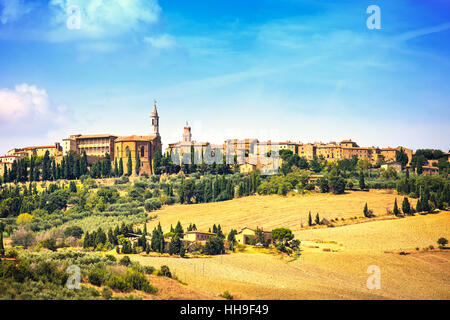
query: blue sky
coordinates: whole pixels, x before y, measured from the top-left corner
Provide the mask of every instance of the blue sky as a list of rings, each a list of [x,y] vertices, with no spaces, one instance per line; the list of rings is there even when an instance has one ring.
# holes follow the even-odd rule
[[[54,0],[48,1],[0,0],[0,154],[14,147],[52,144],[72,134],[109,133],[118,135],[149,134],[150,115],[154,99],[158,101],[161,136],[164,144],[180,140],[185,121],[191,123],[194,140],[220,143],[227,138],[255,137],[260,139],[285,140],[308,142],[353,139],[363,146],[404,146],[412,148],[438,148],[448,151],[450,130],[450,4],[447,0],[331,1],[271,0],[185,1],[163,0]],[[381,13],[381,29],[369,30],[366,25],[368,5],[378,5]],[[65,11],[72,5],[79,6],[81,17],[80,29],[69,29],[66,23],[70,15]]]

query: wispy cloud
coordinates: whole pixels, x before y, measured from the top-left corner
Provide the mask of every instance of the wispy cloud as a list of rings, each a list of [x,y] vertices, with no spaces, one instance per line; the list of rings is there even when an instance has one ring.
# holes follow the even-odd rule
[[[77,40],[84,38],[90,39],[109,38],[117,37],[129,33],[142,32],[145,27],[158,21],[161,9],[156,0],[131,0],[127,1],[115,0],[106,1],[96,0],[51,0],[49,5],[51,10],[54,12],[52,22],[55,27],[48,35],[48,39],[55,42]],[[77,6],[80,10],[80,29],[68,29],[65,25],[70,14],[66,13],[71,6]]]
[[[402,41],[407,41],[416,38],[435,33],[441,32],[450,29],[450,22],[446,23],[444,23],[436,26],[424,28],[407,32],[404,33],[396,37],[397,40]]]
[[[29,13],[33,9],[33,4],[25,1],[26,0],[0,0],[0,7],[1,11],[0,18],[0,22],[3,24],[10,23],[14,22],[18,20],[23,16]]]
[[[148,43],[153,47],[159,49],[168,49],[173,48],[177,46],[177,43],[174,37],[168,34],[164,34],[159,36],[153,37],[146,37],[145,36],[144,41]]]

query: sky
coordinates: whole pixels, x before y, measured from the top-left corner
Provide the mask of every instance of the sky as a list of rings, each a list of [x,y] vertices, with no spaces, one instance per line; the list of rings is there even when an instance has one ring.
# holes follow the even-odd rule
[[[182,0],[0,0],[0,155],[15,147],[53,144],[72,134],[110,133],[116,135],[150,135],[150,112],[156,99],[160,121],[160,132],[164,146],[180,140],[185,122],[192,126],[193,140],[220,143],[229,138],[253,138],[276,141],[325,142],[351,139],[361,146],[424,148],[438,148],[448,152],[450,147],[450,0],[331,1],[271,0],[186,1]],[[372,5],[379,7],[379,29],[370,28],[374,12],[366,9]]]

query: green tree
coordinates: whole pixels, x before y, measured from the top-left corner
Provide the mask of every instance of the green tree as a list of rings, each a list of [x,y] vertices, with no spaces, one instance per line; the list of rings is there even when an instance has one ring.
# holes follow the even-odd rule
[[[114,164],[114,171],[113,173],[114,177],[118,177],[119,175],[119,171],[118,166],[117,159],[115,159]]]
[[[400,212],[398,208],[397,201],[397,199],[395,199],[393,211],[394,215],[397,216],[401,213]]]
[[[317,212],[315,219],[315,224],[318,225],[320,224],[320,218],[318,213]]]
[[[184,236],[184,231],[180,222],[179,220],[174,230],[175,235],[179,237],[179,238],[183,238]]]
[[[206,241],[206,243],[202,248],[202,253],[209,255],[214,255],[223,254],[225,251],[224,243],[223,239],[217,236],[214,236]]]
[[[437,242],[439,245],[440,246],[444,247],[448,244],[448,240],[445,238],[442,237],[438,239]]]
[[[369,212],[367,203],[366,202],[364,208],[363,212],[365,217],[369,217]]]
[[[276,242],[282,243],[285,244],[289,241],[293,239],[294,237],[291,230],[286,228],[277,228],[272,230],[271,235],[272,239]]]
[[[312,220],[311,212],[309,212],[308,219],[308,225],[311,226],[313,225]]]
[[[233,250],[236,243],[237,242],[235,237],[237,233],[237,230],[233,229],[232,229],[228,235],[227,237],[229,248],[229,250]]]
[[[1,230],[0,233],[0,256],[4,256],[5,252],[3,241],[3,230]]]
[[[181,240],[177,233],[175,235],[169,245],[169,254],[171,255],[176,254],[180,254],[180,252],[182,248],[183,245]]]
[[[407,215],[411,215],[411,209],[409,201],[407,197],[404,197],[402,204],[402,210],[403,214]]]
[[[361,190],[365,190],[366,188],[366,186],[363,172],[361,171],[360,170],[359,181],[359,186]]]
[[[130,176],[132,175],[132,162],[131,153],[130,151],[128,155],[127,168],[127,175]]]
[[[119,175],[121,178],[124,174],[123,162],[122,158],[120,158],[119,163],[119,170],[118,168]]]
[[[51,177],[50,172],[50,158],[48,149],[45,153],[43,160],[42,167],[42,178],[44,181],[49,180],[50,180]]]
[[[141,166],[141,163],[139,153],[137,155],[136,162],[135,171],[136,175],[139,175],[140,170]]]

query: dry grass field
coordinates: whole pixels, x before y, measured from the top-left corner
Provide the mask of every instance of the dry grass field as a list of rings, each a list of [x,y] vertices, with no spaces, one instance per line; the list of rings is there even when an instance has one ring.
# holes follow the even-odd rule
[[[220,223],[225,231],[246,226],[260,226],[267,230],[281,226],[291,228],[298,239],[302,240],[302,255],[296,260],[268,253],[258,252],[251,249],[243,252],[211,257],[184,259],[169,257],[150,257],[133,255],[132,259],[138,260],[143,264],[156,266],[167,265],[197,294],[191,299],[198,299],[200,295],[215,297],[227,290],[238,299],[450,299],[450,250],[422,250],[430,245],[437,246],[436,241],[439,237],[450,238],[450,212],[368,222],[339,227],[301,230],[300,222],[306,225],[308,210],[330,219],[362,216],[362,209],[366,201],[376,215],[386,215],[386,208],[392,208],[395,197],[399,203],[402,197],[380,192],[352,192],[338,196],[318,194],[283,198],[276,196],[255,196],[224,202],[198,205],[170,206],[158,211],[158,219],[149,224],[149,229],[159,222],[166,228],[180,220],[184,226],[194,221],[201,230],[206,230],[214,223]],[[381,271],[381,290],[369,290],[365,284],[369,275],[365,272],[370,265],[377,265]],[[405,250],[410,254],[400,255],[400,250]]]
[[[443,236],[449,239],[450,212],[443,212],[438,214],[394,220],[379,221],[336,228],[307,230],[298,232],[296,236],[303,241],[304,250],[298,260],[290,261],[280,256],[251,251],[207,258],[183,259],[176,258],[136,256],[132,257],[144,264],[152,265],[156,267],[166,264],[174,271],[181,280],[187,282],[189,287],[208,296],[217,296],[227,289],[238,299],[450,299],[450,251],[425,251],[415,252],[405,255],[399,255],[397,250],[419,246],[436,245],[437,238]],[[369,265],[377,265],[381,271],[381,290],[367,290],[366,282],[369,275],[366,271]],[[336,252],[324,252],[322,248],[337,248]],[[397,253],[385,253],[384,250],[396,250]],[[312,243],[320,248],[310,249]],[[322,242],[308,241],[319,238]]]
[[[373,210],[376,216],[386,215],[386,209],[392,209],[396,198],[400,206],[403,197],[384,191],[373,191],[367,192],[353,191],[342,195],[322,194],[314,193],[302,195],[283,197],[275,195],[265,196],[252,196],[216,203],[165,206],[156,212],[158,218],[150,222],[147,226],[148,230],[152,230],[160,222],[165,231],[169,229],[171,224],[175,226],[179,219],[184,227],[194,222],[199,230],[207,231],[214,224],[221,224],[222,229],[227,232],[232,228],[239,230],[244,227],[261,227],[267,231],[277,227],[287,227],[294,231],[300,230],[301,224],[306,226],[308,222],[308,212],[311,211],[314,219],[316,213],[319,213],[320,217],[330,220],[336,218],[362,217],[364,205],[368,202],[368,207]],[[410,199],[415,206],[416,200]]]

